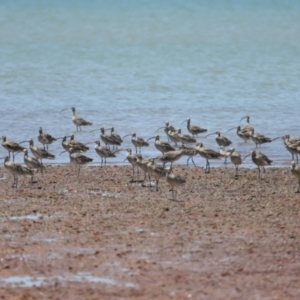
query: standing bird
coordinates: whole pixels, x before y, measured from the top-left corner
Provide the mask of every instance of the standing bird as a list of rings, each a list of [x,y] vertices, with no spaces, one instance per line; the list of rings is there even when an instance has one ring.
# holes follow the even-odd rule
[[[136,152],[137,154],[137,148],[139,148],[139,153],[141,153],[141,147],[144,147],[149,146],[149,143],[145,141],[144,140],[143,138],[139,137],[136,136],[136,133],[134,133],[126,135],[122,138],[124,139],[126,137],[130,135],[132,136],[131,140],[133,145],[135,146]]]
[[[177,137],[180,143],[185,144],[196,143],[196,139],[187,134],[183,134],[182,135],[180,127],[177,131]]]
[[[182,123],[187,122],[187,130],[191,133],[194,138],[195,134],[196,136],[201,133],[207,132],[207,129],[205,129],[195,125],[191,125],[190,122],[190,118],[188,118],[188,119],[182,122]]]
[[[100,129],[100,137],[103,142],[106,146],[108,149],[110,145],[114,145],[115,143],[115,142],[114,138],[110,135],[105,134],[105,130],[102,126]],[[90,131],[90,133],[95,131],[99,129],[97,129],[95,130]],[[121,145],[119,142],[118,145]]]
[[[163,166],[165,166],[165,164],[169,162],[171,163],[170,167],[172,167],[173,162],[174,162],[180,159],[183,154],[183,151],[181,150],[174,150],[176,151],[171,151],[167,152],[164,154],[160,156],[155,158],[156,159],[162,162],[163,162]]]
[[[81,127],[82,126],[87,126],[92,125],[92,123],[87,121],[82,118],[77,116],[75,112],[75,107],[71,107],[72,113],[72,120],[73,122],[76,126],[76,130],[77,132],[79,127],[80,131],[82,130]],[[67,109],[63,109],[61,112],[66,110],[69,109],[68,107]]]
[[[187,163],[187,167],[190,159],[191,159],[193,164],[196,168],[196,164],[194,162],[193,157],[197,155],[198,153],[197,149],[193,147],[188,147],[183,144],[183,145],[178,148],[181,150],[182,150],[182,155],[184,156],[188,156]]]
[[[148,169],[151,175],[155,178],[156,184],[156,191],[158,191],[159,180],[163,177],[167,176],[166,175],[166,171],[164,167],[160,165],[158,165],[154,163],[154,159],[152,158],[148,164]]]
[[[34,143],[32,139],[28,140],[26,140],[20,143],[27,142],[28,142],[30,146],[30,149],[32,153],[35,157],[36,159],[40,159],[41,164],[42,163],[42,159],[51,159],[51,160],[55,158],[55,156],[44,149],[36,146],[34,146]],[[25,147],[24,149],[26,149]]]
[[[300,166],[298,165],[296,165],[295,161],[292,161],[291,172],[298,180],[298,188],[296,192],[296,193],[300,193]]]
[[[43,133],[42,127],[39,127],[38,141],[43,144],[45,150],[45,145],[47,145],[47,151],[48,149],[48,145],[57,140],[55,139],[57,138],[52,137],[51,135],[47,133]]]
[[[173,201],[176,201],[177,199],[177,191],[178,187],[183,186],[186,182],[186,180],[180,176],[178,175],[174,175],[172,172],[172,168],[171,168],[166,171],[166,179],[167,183],[171,186],[172,189]]]
[[[272,139],[264,136],[265,135],[263,135],[259,133],[254,133],[254,129],[252,127],[252,130],[250,132],[250,136],[253,141],[256,145],[256,149],[258,144],[259,145],[261,146],[261,144],[266,143],[272,142]]]
[[[226,150],[223,145],[222,147],[221,145],[219,153],[224,157],[224,161],[225,165],[227,162],[227,158],[230,157],[231,153],[231,150]]]
[[[220,147],[223,146],[225,147],[231,145],[232,143],[229,139],[224,136],[221,136],[220,132],[218,130],[217,132],[209,134],[204,137],[205,138],[213,134],[216,134],[216,138],[215,138],[217,143]]]
[[[234,164],[235,168],[235,177],[237,180],[238,176],[238,169],[239,165],[243,164],[242,163],[242,161],[241,154],[238,152],[234,150],[236,149],[232,148],[229,150],[231,154],[230,155],[231,162]]]
[[[14,180],[12,186],[12,188],[17,188],[18,184],[18,176],[31,176],[32,179],[33,173],[29,168],[28,168],[17,163],[9,161],[9,157],[5,155],[4,160],[4,167],[14,176]]]
[[[93,161],[93,159],[84,155],[83,154],[78,152],[74,152],[74,150],[75,149],[71,148],[69,150],[70,163],[77,165],[78,165],[77,179],[78,178],[79,178],[80,171],[81,165],[84,165]],[[65,152],[67,151],[62,151]]]
[[[24,162],[26,165],[32,172],[33,173],[33,171],[35,168],[38,172],[39,169],[43,173],[44,166],[39,160],[34,157],[28,156],[28,150],[26,149],[22,152],[24,152]],[[32,175],[31,181],[33,184],[33,174]]]
[[[126,151],[127,151],[126,158],[128,161],[132,166],[132,178],[131,182],[134,182],[135,170],[136,165],[137,167],[137,160],[138,158],[136,154],[132,154],[132,150],[131,148],[127,148]]]
[[[209,160],[214,159],[221,159],[223,156],[219,153],[215,151],[214,150],[209,148],[205,148],[202,143],[197,143],[195,149],[198,151],[199,155],[206,159],[206,164],[205,173],[210,173],[210,165]]]
[[[257,165],[259,174],[258,178],[261,179],[260,172],[260,167],[264,168],[263,169],[263,172],[265,172],[265,170],[264,166],[269,165],[271,165],[272,161],[264,154],[259,151],[252,150],[250,154],[246,155],[243,160],[247,157],[251,155],[253,163]]]
[[[17,143],[12,141],[8,141],[6,138],[6,136],[2,136],[2,141],[1,145],[8,151],[8,157],[10,160],[10,154],[12,151],[13,155],[13,162],[16,154],[23,151],[23,150],[27,148],[25,148],[21,146]]]
[[[155,146],[158,151],[162,152],[162,154],[163,154],[170,151],[174,151],[175,149],[175,148],[171,146],[168,142],[162,141],[160,139],[159,135],[155,135],[157,136],[152,137],[146,140],[149,141],[151,139],[155,138]]]
[[[95,150],[97,154],[101,157],[101,168],[103,165],[103,160],[105,165],[106,165],[106,158],[111,157],[116,157],[116,155],[109,149],[100,145],[100,141],[95,141]]]
[[[136,166],[142,170],[143,172],[144,170],[144,179],[142,185],[143,187],[146,180],[148,174],[149,181],[150,183],[150,188],[151,186],[151,176],[150,171],[148,166],[149,162],[149,160],[147,159],[143,159],[142,155],[140,154],[136,154]]]
[[[113,147],[116,146],[116,147],[120,145],[121,145],[122,141],[123,142],[122,138],[118,134],[114,132],[114,127],[111,127],[105,130],[105,131],[110,129],[111,130],[111,134],[110,137],[111,135],[113,142],[114,140]]]
[[[227,131],[228,132],[233,129],[234,129],[238,130],[236,132],[239,137],[244,140],[245,143],[247,143],[247,142],[251,137],[251,131],[248,129],[247,128],[241,129],[241,126],[237,126],[232,128]]]
[[[88,147],[84,144],[83,143],[76,140],[74,140],[74,135],[73,133],[70,137],[70,140],[67,145],[68,149],[65,150],[69,152],[69,149],[72,148],[73,148],[73,152],[85,152],[90,149],[88,148],[90,147]],[[63,147],[65,148],[64,145]]]
[[[175,128],[171,125],[170,125],[169,121],[166,121],[165,124],[165,126],[158,128],[157,131],[160,129],[164,128],[164,131],[168,137],[168,140],[169,142],[172,141],[172,140],[169,135],[169,133],[175,132]]]
[[[245,130],[243,129],[250,131],[254,128],[250,125],[250,116],[248,115],[244,116],[246,117],[241,118],[240,122],[244,119],[246,119],[246,124],[244,126],[242,130]]]

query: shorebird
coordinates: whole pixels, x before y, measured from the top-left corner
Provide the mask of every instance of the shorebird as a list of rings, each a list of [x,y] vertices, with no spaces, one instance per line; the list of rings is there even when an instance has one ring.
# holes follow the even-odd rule
[[[170,125],[169,121],[166,121],[165,124],[165,126],[158,128],[157,131],[160,129],[164,128],[164,131],[168,137],[168,140],[169,142],[172,141],[172,140],[169,135],[169,131],[171,134],[171,132],[175,132],[175,128],[171,125]]]
[[[137,165],[137,160],[138,158],[136,154],[132,154],[132,150],[131,148],[127,148],[126,151],[127,151],[126,158],[128,161],[132,166],[132,178],[131,182],[135,181],[134,180],[135,172],[135,168]]]
[[[259,133],[254,133],[254,129],[252,127],[252,130],[250,132],[250,136],[253,141],[256,145],[257,148],[257,145],[262,145],[260,144],[272,142],[272,139],[264,136],[265,135],[263,135]]]
[[[246,129],[246,130],[250,131],[254,128],[250,125],[250,116],[248,115],[244,116],[246,117],[241,118],[240,122],[244,119],[246,119],[246,124],[244,126],[242,130]]]
[[[41,164],[42,163],[42,159],[54,159],[55,157],[54,155],[50,153],[45,149],[35,146],[34,147],[34,142],[31,138],[30,140],[26,140],[21,142],[21,143],[26,142],[28,142],[30,146],[30,149],[32,153],[35,157],[35,158],[40,159]],[[24,149],[26,149],[25,147]]]
[[[84,165],[93,161],[93,159],[84,155],[83,154],[78,152],[74,152],[74,150],[73,148],[69,148],[69,151],[70,163],[74,164],[78,166],[77,178],[79,178],[80,171],[81,165]],[[68,151],[64,151],[61,153],[66,152]]]
[[[71,136],[62,136],[64,137],[57,138],[57,140],[60,139],[62,139],[62,143],[61,143],[63,148],[67,151],[68,151],[70,147],[69,146],[70,141],[67,141],[67,138]]]
[[[177,136],[179,140],[182,144],[185,144],[196,143],[196,139],[187,134],[182,134],[181,131],[180,127],[177,131]]]
[[[49,134],[47,133],[43,133],[42,127],[39,127],[38,141],[43,144],[45,150],[45,145],[47,145],[47,151],[48,149],[48,145],[57,140],[57,139],[53,137]]]
[[[216,138],[215,138],[217,143],[220,147],[223,146],[225,147],[231,145],[232,143],[231,141],[224,136],[221,136],[220,132],[218,130],[217,132],[209,134],[204,137],[205,138],[213,134],[216,134]]]
[[[1,145],[8,151],[8,157],[10,160],[10,154],[12,151],[13,155],[13,160],[14,162],[15,155],[16,153],[21,152],[26,148],[23,147],[17,143],[12,141],[8,141],[6,138],[6,136],[2,136],[2,141]]]
[[[259,177],[258,175],[259,180],[261,178],[260,173],[260,167],[264,168],[263,169],[263,172],[265,172],[265,170],[264,166],[271,165],[272,161],[264,154],[259,151],[252,150],[250,154],[246,155],[243,160],[247,157],[251,155],[253,163],[257,165],[258,169]]]
[[[73,152],[85,152],[90,149],[84,144],[83,143],[76,140],[74,140],[74,135],[73,133],[70,137],[70,141],[67,143],[65,143],[67,149],[65,150],[69,152],[69,149],[72,148],[73,148]],[[63,147],[65,148],[64,145]]]
[[[116,144],[114,138],[110,135],[105,134],[105,129],[102,127],[101,126],[100,131],[100,137],[103,142],[106,146],[108,149],[110,145],[112,145]],[[95,129],[95,130],[90,131],[90,133],[95,131],[99,129]],[[118,145],[121,145],[119,142]]]
[[[41,173],[43,173],[43,169],[45,169],[44,165],[37,159],[34,157],[28,156],[28,151],[26,148],[24,151],[23,149],[24,155],[24,162],[26,165],[32,172],[31,182],[33,183],[33,170],[35,169],[38,170],[36,171],[41,170]]]
[[[171,163],[170,167],[172,167],[173,162],[174,162],[180,159],[183,154],[183,151],[181,150],[174,150],[176,151],[171,151],[167,152],[164,154],[160,156],[155,158],[155,159],[160,161],[163,162],[163,166],[165,166],[165,164],[169,162]]]
[[[185,122],[187,122],[187,130],[191,133],[194,138],[195,134],[196,136],[201,133],[207,132],[207,129],[205,129],[195,125],[191,125],[190,122],[190,118],[188,118],[188,119],[182,122],[182,124]]]
[[[183,186],[186,182],[186,180],[180,176],[178,175],[174,175],[172,172],[172,168],[171,168],[166,171],[166,179],[167,183],[171,186],[172,189],[173,201],[176,201],[177,199],[177,191],[178,187]]]
[[[198,153],[197,149],[193,147],[188,147],[183,144],[178,148],[181,150],[182,150],[182,155],[184,156],[188,156],[187,163],[187,167],[190,159],[191,159],[195,167],[196,167],[196,164],[194,162],[193,157],[197,155]]]
[[[291,172],[298,180],[298,188],[296,192],[299,193],[300,193],[300,166],[298,165],[296,165],[295,161],[292,161]]]
[[[103,160],[105,165],[106,165],[106,158],[112,157],[116,157],[115,153],[114,153],[109,149],[100,145],[100,141],[96,140],[98,141],[95,141],[95,150],[97,154],[101,157],[101,168],[103,165]]]
[[[9,161],[9,157],[5,155],[4,160],[4,167],[13,175],[14,179],[12,186],[12,188],[17,188],[18,184],[18,176],[31,176],[32,179],[33,173],[30,169],[26,167],[21,165],[21,164]]]
[[[298,165],[298,153],[299,155],[298,147],[300,147],[300,139],[290,139],[290,135],[286,134],[288,135],[280,136],[278,137],[273,139],[272,141],[276,141],[275,140],[280,138],[282,139],[285,146],[287,150],[291,153],[292,157],[292,160],[294,160],[294,156],[296,156],[296,160]]]
[[[160,165],[155,164],[154,162],[154,158],[153,158],[151,159],[150,159],[148,164],[147,166],[150,173],[155,179],[156,183],[156,191],[158,191],[159,180],[163,177],[167,176],[166,175],[166,171],[165,168]]]
[[[122,138],[124,139],[126,137],[131,135],[132,136],[131,140],[134,146],[135,146],[136,152],[137,154],[137,148],[139,148],[139,153],[141,153],[141,147],[144,147],[149,146],[149,143],[145,141],[144,140],[143,138],[139,137],[136,136],[136,133],[134,133],[126,135]]]
[[[136,166],[141,169],[144,173],[144,178],[142,186],[145,182],[147,177],[147,173],[148,174],[150,185],[151,188],[151,176],[150,171],[148,166],[149,162],[149,160],[147,159],[143,159],[142,155],[140,154],[136,154]]]
[[[159,135],[155,135],[157,136],[152,137],[146,140],[149,141],[151,139],[155,138],[155,146],[158,151],[162,152],[162,154],[163,154],[170,151],[174,151],[175,149],[175,148],[171,146],[168,142],[162,141],[160,139]]]
[[[115,145],[116,146],[122,145],[121,144],[123,141],[121,137],[119,136],[121,135],[116,134],[114,131],[114,127],[111,127],[105,130],[105,131],[110,129],[111,131],[111,135],[110,135],[112,139],[115,142],[112,144],[114,148]]]
[[[230,157],[231,153],[231,152],[230,150],[226,150],[223,145],[222,147],[221,145],[220,149],[219,153],[220,151],[220,153],[224,158],[224,162],[226,165],[227,161],[227,158]]]
[[[205,173],[210,173],[210,165],[209,160],[212,159],[221,159],[223,156],[219,153],[215,151],[214,150],[209,148],[205,148],[202,143],[197,143],[195,149],[198,151],[199,155],[206,159],[206,164]]]
[[[235,177],[237,180],[238,176],[238,169],[239,165],[243,164],[242,163],[242,161],[241,154],[238,152],[234,150],[236,149],[232,148],[228,151],[231,153],[230,156],[231,162],[234,164],[235,168]]]
[[[228,132],[233,129],[234,129],[238,130],[236,132],[239,137],[244,140],[245,144],[251,137],[251,131],[247,128],[241,129],[241,126],[237,126],[232,128],[227,131]]]
[[[76,127],[77,132],[79,127],[80,131],[82,130],[81,127],[82,126],[87,126],[92,125],[92,123],[87,121],[82,118],[77,116],[75,112],[75,107],[71,107],[70,109],[72,110],[72,119],[73,123],[77,126]],[[69,109],[68,107],[67,109],[63,109],[61,112],[66,110]]]

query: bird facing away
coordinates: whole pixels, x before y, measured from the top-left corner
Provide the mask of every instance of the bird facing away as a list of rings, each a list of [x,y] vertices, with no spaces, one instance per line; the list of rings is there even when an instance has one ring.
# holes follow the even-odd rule
[[[298,180],[298,188],[296,192],[299,193],[300,193],[300,166],[298,165],[296,165],[295,161],[292,161],[291,172]]]
[[[154,177],[156,182],[156,191],[158,191],[159,180],[163,177],[167,176],[166,175],[166,171],[164,167],[160,165],[155,164],[154,162],[154,158],[151,158],[149,162],[147,166],[148,166],[148,169],[152,177]]]
[[[114,138],[110,135],[105,134],[105,130],[102,126],[100,129],[100,137],[103,142],[106,146],[108,149],[110,146],[111,145],[116,145],[116,143],[116,142]],[[95,131],[99,129],[94,130],[90,131],[90,132],[94,132]],[[122,145],[119,143],[117,143],[118,145]]]
[[[14,179],[12,186],[12,188],[17,188],[18,184],[18,176],[33,176],[33,172],[28,168],[24,166],[21,165],[21,164],[9,161],[9,157],[5,155],[4,160],[4,167],[13,175]]]
[[[6,136],[2,136],[2,141],[1,145],[8,151],[8,157],[10,160],[10,154],[12,151],[13,155],[13,162],[16,154],[23,151],[23,150],[27,148],[25,148],[20,145],[17,143],[12,141],[8,141],[6,138]]]
[[[117,146],[121,145],[122,141],[123,142],[122,138],[118,134],[114,132],[114,127],[111,127],[105,130],[105,131],[110,129],[111,131],[111,135],[110,135],[112,139],[113,143],[112,145],[117,147]]]
[[[236,132],[238,136],[239,137],[243,140],[246,144],[247,142],[251,137],[251,133],[250,129],[247,128],[241,129],[241,126],[237,126],[232,128],[227,131],[228,132],[233,129],[236,129]]]
[[[233,164],[234,164],[235,168],[235,175],[234,175],[237,180],[238,177],[238,168],[240,164],[241,166],[242,162],[242,158],[240,153],[234,150],[236,149],[232,148],[228,151],[232,154],[230,154],[230,159]]]
[[[103,164],[104,161],[104,165],[106,165],[106,158],[112,157],[116,157],[116,155],[109,149],[100,145],[100,141],[98,140],[96,141],[95,142],[95,150],[97,154],[101,157],[101,166],[102,168]]]
[[[264,136],[265,135],[263,135],[259,133],[254,133],[254,129],[252,127],[252,130],[250,132],[250,136],[253,141],[256,145],[256,148],[258,144],[259,145],[261,146],[261,144],[266,143],[272,142],[272,139]]]
[[[244,116],[246,117],[241,118],[240,122],[244,119],[246,119],[246,122],[243,128],[241,129],[244,130],[250,131],[254,128],[250,125],[250,116],[248,115]]]
[[[196,165],[193,159],[193,157],[197,155],[198,153],[197,149],[193,147],[188,147],[183,144],[183,145],[180,146],[179,149],[182,150],[182,155],[184,156],[188,156],[187,163],[187,167],[189,163],[190,158],[192,161],[192,162],[196,168]]]
[[[205,129],[195,125],[191,125],[190,122],[190,118],[188,118],[188,119],[182,122],[182,123],[187,122],[187,130],[191,133],[194,138],[195,134],[196,136],[201,133],[207,132],[207,129]]]
[[[186,180],[179,175],[177,175],[173,174],[172,169],[173,168],[171,168],[166,171],[166,180],[167,182],[171,187],[173,197],[173,201],[177,201],[177,189],[182,186],[186,183]]]
[[[252,150],[250,154],[246,155],[243,160],[247,157],[251,155],[253,163],[258,167],[258,179],[261,179],[260,168],[261,166],[263,170],[264,173],[265,171],[265,170],[264,166],[271,165],[272,161],[264,154],[259,151]]]
[[[147,140],[148,142],[151,139],[155,138],[155,146],[158,151],[162,152],[162,154],[163,154],[170,151],[174,151],[175,149],[175,148],[171,146],[168,142],[162,141],[160,139],[159,135],[155,135],[157,136],[152,137]]]
[[[45,133],[44,134],[42,127],[39,127],[38,141],[43,144],[45,150],[45,144],[47,148],[48,151],[48,145],[52,143],[57,140],[57,139],[50,135],[51,134]]]
[[[134,180],[135,172],[135,168],[137,165],[137,160],[138,158],[136,154],[132,154],[132,150],[131,148],[127,148],[126,151],[127,151],[126,158],[128,161],[132,166],[132,178],[131,182],[135,181]]]
[[[84,155],[83,154],[78,152],[74,152],[74,150],[75,149],[71,148],[69,150],[70,163],[74,164],[78,166],[77,178],[79,178],[80,171],[81,165],[84,165],[93,161],[93,159]]]
[[[69,149],[72,148],[73,148],[73,152],[85,152],[90,149],[88,148],[90,147],[88,147],[84,144],[83,143],[76,140],[74,140],[74,135],[73,133],[70,137],[70,140],[67,145],[68,146],[68,150],[65,150],[69,152]]]
[[[124,138],[130,135],[132,136],[131,140],[133,145],[135,146],[136,152],[137,154],[137,150],[139,147],[139,153],[141,153],[141,147],[145,147],[149,146],[149,143],[145,141],[144,140],[143,138],[139,137],[136,136],[136,133],[133,133],[131,134],[126,135],[122,138]]]
[[[206,164],[205,173],[210,173],[210,165],[209,160],[214,159],[221,159],[224,157],[219,153],[217,152],[212,149],[204,147],[202,143],[197,143],[195,149],[198,151],[199,155],[206,159]]]
[[[82,118],[77,116],[75,111],[75,107],[73,107],[75,106],[71,107],[72,113],[72,121],[76,126],[76,128],[77,132],[79,127],[80,131],[82,130],[81,127],[82,126],[88,126],[92,125],[92,123],[87,121]],[[69,109],[68,107],[67,109],[63,109],[61,112],[66,110]]]
[[[196,143],[196,139],[187,134],[183,134],[182,135],[181,130],[180,127],[177,131],[177,137],[182,144],[185,144]]]
[[[150,188],[151,186],[151,176],[150,171],[148,166],[149,162],[149,160],[147,159],[143,159],[142,155],[140,154],[136,154],[136,166],[141,169],[144,173],[144,177],[143,181],[142,186],[146,186],[144,185],[148,175],[149,180],[150,184]]]
[[[219,153],[220,151],[220,153],[224,158],[224,162],[226,165],[227,161],[227,158],[230,157],[231,153],[231,148],[230,150],[226,150],[223,145],[222,147],[221,145],[220,149]]]
[[[223,137],[219,131],[217,131],[217,132],[206,135],[205,138],[213,134],[216,134],[216,137],[215,138],[217,143],[220,147],[222,146],[226,147],[231,145],[232,143],[229,139],[224,136]]]

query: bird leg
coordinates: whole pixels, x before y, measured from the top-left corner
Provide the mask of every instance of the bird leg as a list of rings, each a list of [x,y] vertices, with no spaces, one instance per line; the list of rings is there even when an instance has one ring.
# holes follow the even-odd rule
[[[300,178],[298,181],[298,189],[296,193],[300,193]]]

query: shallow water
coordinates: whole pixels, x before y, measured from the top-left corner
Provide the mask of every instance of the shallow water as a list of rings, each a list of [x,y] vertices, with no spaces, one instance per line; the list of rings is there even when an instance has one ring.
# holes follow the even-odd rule
[[[208,133],[219,131],[232,140],[234,147],[245,156],[255,145],[251,142],[244,144],[233,131],[226,133],[229,128],[239,125],[239,120],[248,113],[251,117],[250,121],[256,131],[272,138],[288,133],[293,137],[300,137],[299,123],[300,93],[299,81],[300,27],[300,3],[296,1],[225,1],[140,1],[134,0],[113,2],[97,1],[86,3],[79,1],[30,1],[5,0],[0,2],[0,88],[1,92],[0,125],[2,133],[10,140],[19,142],[33,137],[36,145],[39,126],[56,137],[69,134],[76,129],[71,120],[71,109],[60,113],[61,109],[76,106],[77,114],[94,123],[94,125],[76,133],[75,139],[85,142],[90,142],[99,139],[99,132],[88,132],[96,128],[114,126],[116,132],[123,136],[132,132],[146,139],[156,134],[156,130],[169,120],[171,124],[187,133],[185,126],[182,122],[190,116],[192,123],[208,129]],[[262,151],[272,159],[275,166],[288,166],[291,157],[279,140],[262,147]],[[65,163],[69,161],[68,154],[59,154],[62,150],[59,140],[49,147],[56,156],[54,163]],[[152,139],[151,146],[141,152],[147,157],[159,156]],[[125,151],[120,151],[115,159],[107,159],[109,164],[122,164],[125,158]],[[213,136],[206,138],[198,137],[206,146],[217,149]],[[101,160],[95,153],[92,148],[87,154],[97,163]],[[128,136],[121,148],[132,146]],[[195,158],[196,164],[203,166],[205,162],[200,158]],[[247,159],[244,165],[251,166],[251,159]],[[221,166],[224,162],[216,162],[211,166]],[[0,157],[7,152],[1,147]],[[15,160],[22,162],[22,153]],[[161,129],[161,139],[167,139]],[[182,158],[178,163],[185,163],[186,159]]]

